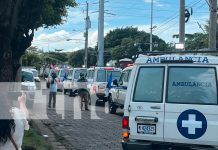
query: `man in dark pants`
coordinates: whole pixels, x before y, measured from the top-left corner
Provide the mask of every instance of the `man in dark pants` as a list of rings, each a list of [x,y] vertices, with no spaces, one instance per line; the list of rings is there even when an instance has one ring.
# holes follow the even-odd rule
[[[81,100],[81,111],[83,107],[83,102],[85,102],[85,110],[88,110],[88,102],[89,94],[87,90],[88,89],[86,89],[82,86],[80,87],[79,87],[77,91],[79,96],[80,96]],[[80,79],[77,80],[77,82],[84,82],[85,87],[86,86],[86,82],[88,82],[86,78],[85,77],[84,73],[80,73]]]

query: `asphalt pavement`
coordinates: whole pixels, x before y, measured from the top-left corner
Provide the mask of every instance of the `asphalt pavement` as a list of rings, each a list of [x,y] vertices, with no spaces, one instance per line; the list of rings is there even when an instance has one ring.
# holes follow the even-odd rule
[[[38,90],[36,93],[36,97],[34,105],[30,110],[30,118],[41,120],[54,134],[60,143],[64,145],[66,149],[73,150],[110,150],[108,149],[117,150],[122,150],[121,142],[122,120],[123,110],[118,110],[117,114],[109,114],[108,111],[107,106],[95,106],[97,98],[93,95],[91,98],[91,106],[89,107],[89,111],[80,111],[80,99],[77,97],[70,97],[59,92],[57,98],[56,109],[47,109],[48,95],[48,91],[42,83],[42,90]]]

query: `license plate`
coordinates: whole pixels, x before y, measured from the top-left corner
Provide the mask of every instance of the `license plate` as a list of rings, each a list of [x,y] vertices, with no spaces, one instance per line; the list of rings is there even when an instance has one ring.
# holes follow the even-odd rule
[[[137,133],[142,134],[156,134],[156,125],[154,124],[137,124]]]

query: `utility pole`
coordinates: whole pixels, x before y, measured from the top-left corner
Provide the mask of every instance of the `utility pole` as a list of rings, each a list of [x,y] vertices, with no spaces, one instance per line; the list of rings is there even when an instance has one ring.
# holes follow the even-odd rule
[[[150,51],[152,51],[153,45],[152,30],[153,32],[153,0],[151,0],[151,21],[150,34]]]
[[[209,28],[209,50],[211,51],[215,51],[216,49],[216,36],[217,20],[217,0],[209,0],[210,17]]]
[[[180,44],[184,44],[184,48],[185,46],[185,0],[180,0],[180,21],[179,36],[179,42]]]
[[[98,61],[97,65],[100,67],[103,67],[104,65],[104,0],[99,0],[99,16],[98,20],[99,18],[98,25]]]
[[[88,62],[87,64],[88,60],[88,30],[91,26],[91,24],[90,19],[88,14],[89,8],[89,4],[86,0],[87,9],[86,7],[86,19],[85,17],[86,23],[85,28],[86,32],[85,30],[85,36],[84,34],[85,38],[85,50],[84,65],[86,69],[88,66]]]

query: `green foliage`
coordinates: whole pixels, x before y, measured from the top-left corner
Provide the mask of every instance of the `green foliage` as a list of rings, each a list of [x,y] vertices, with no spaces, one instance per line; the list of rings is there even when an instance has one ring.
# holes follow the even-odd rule
[[[23,3],[22,8],[20,11],[20,16],[22,17],[19,21],[23,28],[28,30],[31,29],[36,29],[43,26],[46,27],[55,26],[63,23],[65,17],[67,17],[67,9],[70,7],[75,7],[76,5],[75,0],[24,0]]]
[[[128,27],[124,28],[118,28],[108,33],[105,38],[105,49],[109,57],[107,57],[106,61],[108,61],[112,59],[114,59],[118,60],[124,58],[132,58],[133,56],[138,54],[138,51],[142,50],[143,51],[148,51],[150,47],[150,34],[143,31],[140,31],[136,28],[131,27]],[[153,44],[153,49],[156,50],[163,51],[167,49],[167,44],[161,39],[157,36],[153,35],[153,41],[154,45],[155,43],[159,45],[156,47],[155,48]]]
[[[85,51],[86,50],[82,49],[71,53],[69,56],[69,57],[68,61],[71,66],[76,67],[82,67],[83,64],[84,66],[84,61]],[[88,66],[92,66],[96,64],[97,60],[97,53],[96,49],[90,48],[88,48]]]
[[[22,61],[23,66],[34,66],[38,69],[39,69],[43,62],[43,60],[41,56],[37,53],[32,51],[27,51],[25,54],[24,56],[23,54]]]
[[[46,142],[46,141],[43,136],[40,135],[35,129],[31,127],[29,130],[30,131],[26,131],[24,137],[23,141],[23,145],[22,146],[24,150],[25,148],[28,149],[27,147],[33,147],[38,150],[49,150],[50,148],[50,147]]]
[[[196,50],[206,48],[208,47],[208,36],[207,34],[199,33],[195,33],[190,36],[188,37],[187,38],[185,42],[186,44],[186,50]]]

